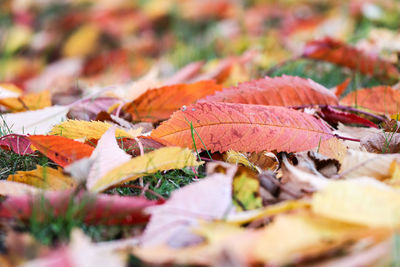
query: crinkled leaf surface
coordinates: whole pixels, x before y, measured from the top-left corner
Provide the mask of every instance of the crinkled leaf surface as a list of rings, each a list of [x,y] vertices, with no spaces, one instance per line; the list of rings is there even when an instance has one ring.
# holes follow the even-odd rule
[[[319,142],[332,138],[331,130],[321,121],[310,115],[284,107],[254,105],[208,102],[203,102],[188,107],[174,113],[168,121],[164,122],[152,132],[151,136],[165,140],[171,144],[193,148],[193,137],[197,148],[208,149],[212,151],[226,151],[230,149],[248,152],[267,150],[286,151],[290,152],[307,150],[317,146]],[[191,123],[194,131],[192,135]]]

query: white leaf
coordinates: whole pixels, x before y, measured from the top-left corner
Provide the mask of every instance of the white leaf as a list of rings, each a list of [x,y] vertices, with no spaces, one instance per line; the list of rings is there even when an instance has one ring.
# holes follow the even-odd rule
[[[13,133],[20,134],[47,134],[51,130],[53,126],[65,120],[66,120],[66,116],[69,110],[68,106],[59,106],[55,105],[55,106],[45,108],[39,110],[22,112],[2,115],[2,120],[0,120],[0,127],[5,128],[9,128]]]

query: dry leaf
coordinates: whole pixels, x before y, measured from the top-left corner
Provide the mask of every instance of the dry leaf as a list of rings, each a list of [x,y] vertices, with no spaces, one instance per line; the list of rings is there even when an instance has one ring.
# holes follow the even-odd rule
[[[114,185],[134,180],[142,176],[160,171],[174,169],[180,169],[189,166],[198,166],[202,164],[202,162],[197,162],[193,153],[188,149],[184,149],[176,147],[164,147],[134,158],[120,165],[106,173],[105,175],[98,179],[94,185],[88,188],[90,191],[97,192],[103,191]]]
[[[33,135],[28,137],[29,139],[35,147],[42,153],[46,156],[51,159],[58,164],[63,167],[70,164],[74,161],[81,159],[85,157],[89,157],[92,153],[94,149],[92,146],[60,136],[53,136],[37,135]]]
[[[274,150],[291,152],[307,150],[317,146],[320,141],[326,140],[332,137],[330,129],[321,121],[312,116],[298,111],[283,107],[239,104],[205,102],[186,107],[174,113],[169,120],[164,122],[152,132],[151,136],[165,140],[172,144],[192,148],[194,139],[197,148],[223,152],[232,149],[237,151],[254,152],[265,150],[270,151]]]
[[[387,114],[394,114],[400,112],[400,91],[396,90],[389,86],[376,86],[371,88],[360,89],[352,92],[345,96],[340,102],[343,105],[355,106],[365,108],[377,112]]]
[[[5,128],[5,129],[9,128],[11,132],[18,134],[47,134],[51,129],[55,125],[65,120],[66,120],[66,115],[68,112],[68,107],[64,106],[59,106],[55,105],[53,106],[38,110],[32,111],[21,112],[13,114],[6,114],[2,115],[3,120],[0,121],[0,127]]]
[[[45,108],[51,106],[51,96],[49,90],[45,90],[39,93],[34,93],[23,95],[19,97],[11,98],[4,98],[0,99],[0,105],[5,106],[9,110],[13,112],[20,112],[30,110],[36,110]]]
[[[77,139],[83,138],[88,139],[100,139],[101,137],[112,125],[108,123],[97,121],[91,121],[69,120],[64,122],[53,127],[50,134],[55,135],[66,137],[66,138]],[[134,130],[133,132],[129,133],[123,129],[117,128],[115,132],[116,137],[135,137],[141,133],[141,129]]]
[[[273,78],[267,77],[258,80],[242,83],[237,86],[223,89],[223,91],[215,93],[215,95],[206,97],[203,101],[212,102],[226,102],[231,103],[254,104],[280,106],[296,106],[312,104],[319,104],[336,105],[338,101],[335,95],[326,88],[310,79],[283,75],[282,77],[275,77]]]
[[[213,81],[202,81],[191,84],[179,84],[167,86],[155,89],[149,90],[133,101],[125,105],[123,110],[131,114],[133,120],[147,121],[151,121],[153,122],[166,119],[175,111],[180,109],[184,105],[189,105],[194,103],[199,99],[204,97],[204,96],[212,94],[222,89],[222,86],[217,84]]]
[[[320,154],[321,154],[329,158],[331,158],[335,159],[340,163],[342,163],[347,153],[347,148],[344,143],[340,139],[336,138],[332,138],[327,140],[320,143],[318,147],[319,148],[313,149],[316,151]]]
[[[150,222],[148,224],[142,237],[142,246],[148,247],[164,244],[168,244],[173,247],[182,245],[173,243],[182,243],[196,240],[196,236],[188,230],[189,228],[197,225],[200,220],[208,221],[212,220],[221,219],[226,215],[233,211],[232,200],[232,175],[216,173],[206,177],[199,181],[186,186],[174,191],[168,201],[163,205],[149,209],[151,216]],[[232,167],[228,173],[234,173],[236,167]],[[187,240],[174,240],[183,238]]]
[[[399,153],[400,151],[400,133],[393,133],[381,132],[383,133],[369,135],[361,139],[360,145],[365,148],[368,152],[375,153]]]
[[[22,183],[33,186],[38,188],[52,190],[60,190],[71,189],[75,187],[76,183],[71,177],[64,175],[61,169],[55,169],[48,167],[43,167],[37,164],[36,169],[29,171],[19,171],[14,174],[9,175],[7,179],[8,181],[12,181]]]
[[[357,180],[339,181],[331,183],[321,190],[313,195],[312,206],[313,212],[322,216],[344,222],[374,227],[400,227],[400,193],[388,187],[384,187],[378,184],[378,186],[372,183],[367,183]]]
[[[2,180],[0,180],[0,196],[25,196],[28,194],[36,194],[41,192],[38,188],[22,183],[10,181]]]

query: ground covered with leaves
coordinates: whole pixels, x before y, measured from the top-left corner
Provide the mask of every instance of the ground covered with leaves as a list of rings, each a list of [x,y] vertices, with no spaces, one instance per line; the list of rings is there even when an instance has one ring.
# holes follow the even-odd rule
[[[130,266],[153,265],[218,266],[294,266],[400,266],[400,80],[399,59],[400,47],[400,4],[396,1],[288,1],[179,0],[115,1],[5,1],[0,11],[0,266]]]

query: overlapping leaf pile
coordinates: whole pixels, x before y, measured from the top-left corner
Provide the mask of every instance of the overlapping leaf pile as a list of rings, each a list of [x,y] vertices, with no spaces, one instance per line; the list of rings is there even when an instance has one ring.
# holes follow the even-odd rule
[[[0,254],[0,266],[54,266],[125,266],[130,255],[144,264],[223,265],[250,266],[258,265],[279,266],[317,264],[321,266],[386,266],[399,264],[400,198],[399,74],[394,57],[397,48],[370,33],[369,39],[354,46],[345,41],[348,33],[361,16],[380,25],[388,22],[366,10],[380,8],[390,15],[391,5],[351,2],[353,17],[341,14],[342,4],[326,4],[331,13],[307,3],[254,4],[244,8],[234,1],[171,0],[140,3],[118,1],[114,3],[66,4],[60,16],[48,17],[47,3],[10,3],[7,7],[14,18],[3,49],[8,56],[2,59],[10,72],[1,70],[0,97],[0,154],[13,159],[0,171],[7,176],[0,181],[0,230],[6,253]],[[214,21],[222,33],[201,32],[194,38],[213,38],[213,56],[200,55],[201,59],[221,56],[219,60],[174,62],[179,46],[189,55],[192,51],[182,22],[197,24]],[[320,80],[285,74],[285,65],[303,61],[319,61],[310,72],[341,76],[334,84]],[[36,228],[52,220],[52,231],[67,228],[67,239],[50,240],[51,248],[40,244],[30,236],[52,239]],[[124,239],[108,241],[104,236],[90,241],[76,226],[89,233],[103,226],[109,234],[115,228]],[[28,159],[36,164],[20,167],[14,159]],[[314,39],[322,34],[328,25],[330,37]],[[280,26],[265,27],[278,17]],[[307,15],[302,17],[292,10],[304,10]],[[389,49],[391,53],[371,54],[373,49],[379,52]],[[271,43],[265,38],[278,37],[278,43]],[[167,22],[177,28],[173,31],[163,25]],[[27,233],[14,232],[15,225]]]

